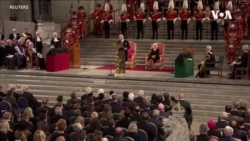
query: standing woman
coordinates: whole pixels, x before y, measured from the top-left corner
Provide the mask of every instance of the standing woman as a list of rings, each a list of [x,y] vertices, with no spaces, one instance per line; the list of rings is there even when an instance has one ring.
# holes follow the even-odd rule
[[[59,48],[63,45],[61,45],[61,40],[58,36],[58,34],[59,33],[55,32],[53,34],[53,38],[52,36],[50,44],[51,48]]]

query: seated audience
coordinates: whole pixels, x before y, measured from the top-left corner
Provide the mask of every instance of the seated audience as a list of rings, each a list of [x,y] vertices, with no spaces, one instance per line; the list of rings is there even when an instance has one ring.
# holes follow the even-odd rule
[[[137,133],[138,128],[136,123],[135,122],[131,122],[128,127],[128,132],[124,134],[124,137],[128,136],[129,137],[133,138],[134,140],[135,141],[141,141],[140,137]]]
[[[113,139],[109,140],[112,141],[125,141],[127,140],[122,138],[123,136],[123,128],[119,127],[118,126],[115,130],[114,136],[115,135]]]
[[[208,129],[206,124],[201,124],[200,127],[199,131],[200,133],[201,134],[196,136],[196,141],[209,141],[209,136],[207,134]]]
[[[56,139],[61,136],[64,137],[65,141],[69,141],[69,137],[68,134],[64,133],[65,129],[66,131],[67,125],[67,124],[65,120],[63,119],[59,119],[57,123],[56,124],[56,129],[54,133],[52,135],[50,141],[58,140]]]

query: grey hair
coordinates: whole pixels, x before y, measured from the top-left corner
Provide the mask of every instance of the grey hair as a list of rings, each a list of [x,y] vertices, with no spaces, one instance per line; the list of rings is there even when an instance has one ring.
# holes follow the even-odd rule
[[[28,85],[22,85],[21,88],[23,92],[27,92],[29,88]]]
[[[137,124],[134,122],[133,122],[129,124],[128,129],[129,132],[137,133],[138,129]]]
[[[224,128],[224,132],[225,136],[232,136],[233,134],[233,128],[229,126],[227,126]]]

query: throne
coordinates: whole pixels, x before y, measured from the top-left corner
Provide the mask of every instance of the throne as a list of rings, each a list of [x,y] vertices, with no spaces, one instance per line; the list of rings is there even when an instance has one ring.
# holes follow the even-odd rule
[[[136,52],[137,44],[135,42],[131,42],[130,40],[129,45],[130,43],[130,47],[127,51],[127,56],[128,60],[126,62],[126,66],[127,64],[130,68],[134,68],[136,65]]]
[[[165,45],[163,43],[157,42],[158,47],[159,51],[159,56],[160,56],[159,60],[155,63],[153,64],[153,68],[154,70],[157,66],[160,70],[163,69],[164,65],[164,59],[165,49]],[[149,54],[150,53],[146,54],[145,61],[145,69],[147,70],[150,63],[148,60]],[[151,46],[153,45],[152,43]]]

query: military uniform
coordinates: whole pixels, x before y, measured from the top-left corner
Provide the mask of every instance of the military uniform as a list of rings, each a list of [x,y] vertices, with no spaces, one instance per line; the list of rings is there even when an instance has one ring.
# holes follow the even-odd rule
[[[202,30],[203,26],[202,28],[202,23],[205,17],[205,13],[204,15],[203,11],[199,11],[195,14],[196,24],[196,40],[200,39],[201,41],[202,39]]]
[[[151,20],[152,30],[152,39],[158,39],[158,23],[161,19],[161,14],[159,12],[155,11],[156,12],[152,12],[150,16],[150,18],[152,21]]]
[[[177,15],[176,11],[168,11],[165,16],[165,17],[167,21],[167,29],[168,39],[173,39],[174,37],[174,20],[176,19]]]
[[[135,18],[137,21],[137,39],[138,39],[142,38],[143,40],[144,32],[144,23],[146,16],[144,12],[137,12],[135,16]]]
[[[189,14],[191,13],[185,10],[184,10],[180,13],[181,23],[181,27],[182,35],[181,39],[187,39],[188,33],[188,23],[190,19],[189,19],[191,15]]]
[[[85,12],[84,13],[84,8],[82,7],[80,7],[77,14],[77,20],[79,27],[79,32],[80,38],[86,38],[86,22],[87,18],[86,20],[87,16]]]
[[[113,19],[112,15],[108,12],[107,12],[103,14],[103,19],[102,19],[104,31],[105,33],[105,39],[110,38],[110,25],[113,21]]]

